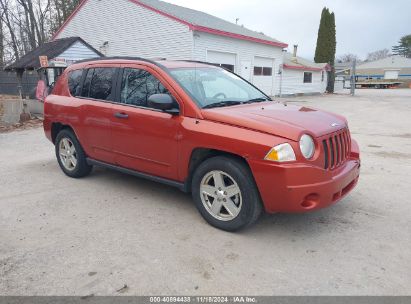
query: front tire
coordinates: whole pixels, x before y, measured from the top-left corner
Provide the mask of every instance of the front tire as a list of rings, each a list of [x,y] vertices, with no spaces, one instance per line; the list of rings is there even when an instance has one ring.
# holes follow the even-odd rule
[[[75,178],[79,178],[84,177],[90,174],[92,170],[92,166],[87,163],[86,155],[78,140],[75,135],[70,129],[64,129],[59,132],[56,138],[55,145],[55,150],[57,159],[60,167],[65,174],[70,177]]]
[[[256,222],[262,211],[262,206],[259,193],[251,172],[248,166],[243,161],[228,157],[218,156],[205,161],[198,167],[193,176],[192,189],[193,199],[199,212],[208,223],[217,228],[230,232],[239,230],[251,225]]]

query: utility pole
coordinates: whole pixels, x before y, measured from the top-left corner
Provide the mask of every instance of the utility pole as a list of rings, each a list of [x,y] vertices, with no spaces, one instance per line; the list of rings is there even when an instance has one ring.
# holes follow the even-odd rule
[[[355,96],[356,84],[356,60],[354,60],[353,63],[351,71],[351,95],[354,96]]]

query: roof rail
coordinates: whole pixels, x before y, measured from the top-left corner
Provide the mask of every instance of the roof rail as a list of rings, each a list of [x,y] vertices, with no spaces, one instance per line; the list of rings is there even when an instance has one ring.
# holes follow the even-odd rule
[[[148,62],[156,65],[158,64],[154,61],[153,60],[140,57],[124,56],[115,56],[111,57],[101,57],[86,59],[74,62],[77,64],[78,63],[83,63],[95,61],[99,61],[118,60],[138,60]]]
[[[193,60],[178,60],[176,61],[183,62],[198,63],[207,65],[211,65],[215,66],[215,64],[208,62]]]

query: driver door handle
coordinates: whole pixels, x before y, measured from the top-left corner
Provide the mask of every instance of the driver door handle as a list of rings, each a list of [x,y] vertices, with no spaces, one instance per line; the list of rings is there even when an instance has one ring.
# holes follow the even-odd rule
[[[126,119],[130,116],[128,114],[124,113],[122,113],[118,112],[114,114],[115,117],[119,119]]]

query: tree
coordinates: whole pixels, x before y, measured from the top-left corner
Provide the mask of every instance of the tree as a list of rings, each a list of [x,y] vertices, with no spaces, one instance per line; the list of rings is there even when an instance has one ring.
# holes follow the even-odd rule
[[[389,50],[390,49],[382,49],[372,52],[368,53],[366,60],[367,61],[374,61],[386,58],[392,55],[391,54]]]
[[[20,58],[20,51],[19,44],[20,46],[19,40],[17,36],[16,29],[16,22],[13,21],[14,18],[13,7],[11,7],[9,1],[7,0],[0,0],[0,8],[2,12],[1,17],[4,24],[8,31],[10,38],[8,43],[12,49],[12,52],[14,56],[14,59],[17,60]]]
[[[4,11],[0,12],[0,71],[4,66],[4,38],[3,23],[2,18],[3,12]]]
[[[29,42],[30,50],[34,49],[45,42],[46,42],[46,36],[47,36],[45,23],[46,21],[45,17],[48,12],[50,8],[51,0],[16,0],[18,4],[20,4],[24,12],[25,20],[25,24],[21,27],[23,28]]]
[[[316,50],[314,59],[316,63],[326,63],[330,64],[332,68],[329,74],[328,80],[327,91],[331,93],[334,92],[335,68],[334,69],[336,50],[336,33],[335,18],[335,14],[330,12],[328,8],[324,7],[322,11],[319,29],[318,34]]]
[[[36,48],[49,40],[52,35],[65,21],[76,8],[82,0],[0,0],[0,64],[7,64],[18,59],[28,52]]]
[[[82,1],[80,0],[53,0],[53,13],[54,15],[53,20],[54,18],[51,28],[52,32],[55,32],[67,19],[80,3]]]
[[[357,55],[349,53],[345,54],[344,54],[338,57],[336,61],[339,63],[348,63],[356,61],[359,62],[361,61]]]
[[[398,43],[398,45],[392,47],[392,52],[393,50],[394,55],[398,55],[403,56],[409,58],[411,58],[411,34],[409,35],[403,36]]]

